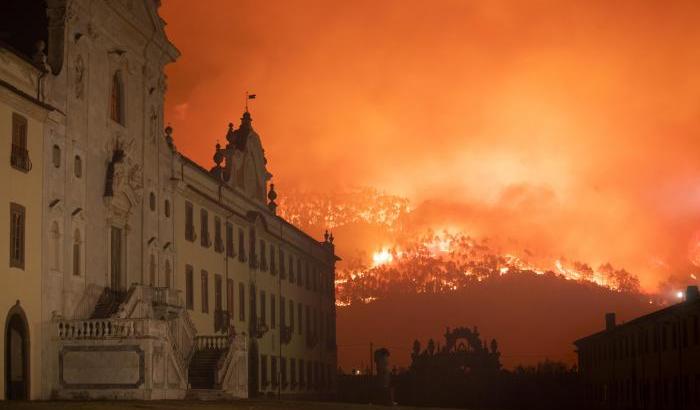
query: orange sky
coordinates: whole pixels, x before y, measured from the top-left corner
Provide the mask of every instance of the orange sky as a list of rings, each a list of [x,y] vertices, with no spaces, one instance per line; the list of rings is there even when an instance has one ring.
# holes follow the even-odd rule
[[[165,119],[173,125],[176,145],[183,153],[209,166],[217,138],[223,142],[227,123],[241,117],[246,89],[258,95],[251,110],[281,196],[287,187],[333,190],[351,186],[372,186],[411,198],[415,205],[430,199],[430,215],[453,220],[455,224],[557,257],[580,258],[594,265],[608,261],[637,273],[648,290],[672,273],[683,278],[699,270],[690,265],[688,255],[694,233],[700,229],[700,22],[700,2],[584,1],[420,1],[398,0],[337,2],[333,1],[165,0],[160,11],[170,37],[183,55],[170,69]]]

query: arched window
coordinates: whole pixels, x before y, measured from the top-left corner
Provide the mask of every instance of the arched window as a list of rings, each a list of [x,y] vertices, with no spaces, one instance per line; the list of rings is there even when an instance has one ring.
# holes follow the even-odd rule
[[[150,257],[149,268],[149,285],[151,286],[155,286],[156,284],[156,277],[155,279],[156,273],[156,264],[155,255],[151,253]]]
[[[111,93],[110,106],[110,115],[112,120],[120,124],[124,125],[124,94],[123,83],[120,71],[116,71],[113,77]]]
[[[154,192],[150,192],[149,197],[149,206],[151,211],[155,211],[156,209],[156,197]]]
[[[81,266],[81,245],[82,247],[81,235],[79,229],[75,229],[73,237],[73,274],[76,276],[80,276],[82,271]]]
[[[82,176],[82,160],[80,156],[76,155],[74,159],[74,174],[76,178],[81,178]]]
[[[59,146],[58,145],[54,145],[52,149],[52,159],[53,165],[57,168],[59,168],[61,164],[61,150]]]
[[[165,287],[170,288],[171,286],[171,266],[170,261],[166,258],[164,271],[165,281]]]
[[[50,266],[52,270],[56,271],[60,271],[60,231],[59,226],[57,221],[53,221],[51,225],[50,234]]]
[[[164,209],[165,217],[168,218],[170,217],[170,201],[166,199],[164,202]]]

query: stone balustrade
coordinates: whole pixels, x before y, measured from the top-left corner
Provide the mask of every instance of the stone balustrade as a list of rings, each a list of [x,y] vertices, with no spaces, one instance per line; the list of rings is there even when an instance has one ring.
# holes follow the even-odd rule
[[[152,289],[152,300],[154,305],[164,305],[169,306],[182,307],[180,296],[180,291],[175,289],[164,287],[157,287]]]
[[[57,337],[62,340],[81,339],[101,339],[131,337],[140,337],[158,334],[158,322],[148,319],[124,319],[109,318],[105,319],[71,320],[61,320],[56,323]]]
[[[200,336],[196,336],[194,340],[194,348],[199,351],[200,350],[224,350],[229,348],[230,343],[229,336],[225,335],[216,335],[208,336],[202,335]]]

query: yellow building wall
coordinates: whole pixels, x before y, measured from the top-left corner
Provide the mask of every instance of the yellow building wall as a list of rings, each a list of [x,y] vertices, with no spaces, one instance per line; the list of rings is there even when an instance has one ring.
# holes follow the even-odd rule
[[[5,353],[7,317],[9,311],[18,301],[26,316],[29,328],[30,354],[30,381],[29,392],[32,399],[40,399],[41,389],[40,383],[42,370],[41,351],[41,267],[42,179],[42,167],[43,123],[47,113],[29,101],[5,89],[0,89],[0,322],[3,332],[0,343],[0,397],[5,399]],[[9,259],[10,237],[10,202],[24,206],[26,211],[25,234],[25,270],[10,267]],[[10,163],[12,135],[12,117],[15,112],[26,118],[28,123],[27,144],[32,167],[28,174],[13,168]]]

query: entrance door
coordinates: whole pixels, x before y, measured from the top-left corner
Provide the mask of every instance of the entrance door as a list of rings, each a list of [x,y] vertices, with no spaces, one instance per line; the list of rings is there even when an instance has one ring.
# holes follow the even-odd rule
[[[12,314],[8,322],[5,338],[5,348],[6,352],[5,361],[6,399],[13,400],[26,400],[28,397],[28,377],[29,361],[28,352],[29,348],[28,337],[28,330],[25,322],[21,316],[17,314]]]
[[[111,229],[111,239],[110,243],[111,253],[110,251],[111,265],[110,269],[111,275],[111,289],[114,291],[120,291],[124,290],[123,281],[123,268],[122,264],[123,258],[122,229],[114,226]]]

